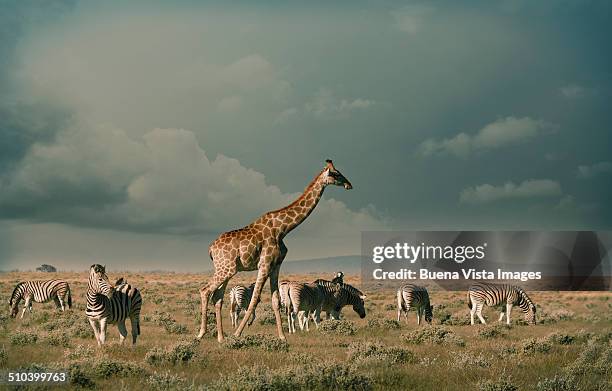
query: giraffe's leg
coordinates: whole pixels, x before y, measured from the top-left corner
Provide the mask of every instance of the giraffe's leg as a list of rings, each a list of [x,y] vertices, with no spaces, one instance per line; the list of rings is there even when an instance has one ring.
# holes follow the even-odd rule
[[[235,272],[228,272],[224,274],[216,271],[214,275],[210,279],[207,285],[203,286],[200,290],[201,300],[201,315],[202,315],[200,331],[198,335],[197,334],[197,339],[201,339],[205,335],[207,331],[207,308],[209,300],[213,293],[225,282],[235,274]]]
[[[270,274],[270,283],[272,298],[272,307],[274,312],[276,323],[278,336],[282,340],[286,339],[282,328],[282,320],[280,312],[280,298],[278,284],[278,280],[280,268],[280,263],[278,263],[272,270]]]
[[[219,343],[223,342],[224,338],[222,322],[222,311],[223,299],[225,291],[229,279],[228,277],[221,285],[213,294],[213,300],[215,303],[215,311],[217,330],[217,337]]]
[[[253,293],[247,310],[245,314],[234,334],[235,337],[241,337],[242,332],[253,313],[260,299],[261,293],[264,285],[268,277],[270,269],[270,261],[265,258],[262,253],[260,260],[260,266],[257,277]]]

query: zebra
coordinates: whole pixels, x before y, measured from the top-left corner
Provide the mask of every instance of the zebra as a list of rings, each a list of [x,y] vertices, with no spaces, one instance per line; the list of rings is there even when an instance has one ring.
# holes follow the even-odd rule
[[[412,307],[416,310],[417,324],[421,325],[421,318],[424,314],[425,319],[428,324],[431,324],[433,316],[432,311],[433,307],[432,307],[427,289],[423,287],[411,284],[404,284],[397,291],[397,320],[399,323],[402,312],[403,313],[407,324],[408,322],[408,313]]]
[[[502,306],[505,304],[506,323],[510,326],[510,313],[513,305],[518,305],[524,313],[525,319],[530,325],[536,325],[536,307],[528,295],[522,288],[514,285],[478,282],[472,284],[469,288],[467,293],[468,305],[470,309],[471,321],[471,325],[474,325],[474,315],[476,314],[482,323],[486,324],[485,320],[482,316],[482,309],[485,304],[489,306]],[[504,315],[503,307],[498,321],[501,322]]]
[[[129,317],[132,328],[132,344],[136,343],[137,336],[140,335],[140,314],[142,303],[142,298],[140,293],[137,288],[133,287],[122,278],[117,281],[114,286],[110,284],[108,277],[105,270],[105,266],[95,264],[90,267],[87,295],[87,301],[86,314],[90,324],[94,331],[95,336],[99,346],[105,344],[107,324],[117,324],[120,335],[120,343],[122,344],[128,333],[125,322]]]
[[[247,287],[241,285],[237,285],[232,288],[229,293],[230,297],[230,316],[232,324],[234,328],[238,326],[238,320],[240,313],[243,309],[246,311],[250,303],[254,288],[255,284],[254,283]],[[249,327],[254,322],[255,318],[255,311],[252,316],[248,323]]]
[[[14,289],[9,301],[10,317],[16,317],[19,311],[18,307],[21,300],[24,299],[24,307],[20,317],[22,319],[27,308],[32,314],[32,301],[39,303],[45,303],[52,299],[55,303],[57,308],[64,312],[67,306],[69,310],[72,306],[72,298],[69,284],[66,281],[55,279],[49,280],[36,280],[19,282]]]
[[[297,314],[300,330],[304,330],[309,331],[309,313],[313,313],[315,325],[317,328],[320,321],[320,314],[324,299],[323,290],[321,285],[311,283],[309,284],[294,282],[288,284],[288,302],[285,307],[288,319],[289,333],[295,333],[295,319]]]
[[[332,280],[331,282],[334,283],[343,283],[344,274],[342,271],[338,271],[335,276]]]
[[[322,307],[322,311],[326,312],[328,318],[330,317],[336,320],[340,318],[340,313],[343,307],[348,305],[352,305],[354,311],[363,319],[366,315],[364,301],[367,296],[359,290],[351,285],[343,283],[334,283],[334,282],[322,279],[318,279],[313,282],[321,286],[324,294],[324,299]]]

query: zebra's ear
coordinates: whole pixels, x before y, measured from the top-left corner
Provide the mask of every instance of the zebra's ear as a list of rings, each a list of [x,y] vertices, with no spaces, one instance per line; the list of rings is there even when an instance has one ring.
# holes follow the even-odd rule
[[[115,283],[116,287],[118,285],[121,285],[125,283],[124,278],[122,277],[118,279]]]
[[[365,300],[367,296],[368,295],[363,294],[365,295],[361,295],[360,298],[363,300]]]

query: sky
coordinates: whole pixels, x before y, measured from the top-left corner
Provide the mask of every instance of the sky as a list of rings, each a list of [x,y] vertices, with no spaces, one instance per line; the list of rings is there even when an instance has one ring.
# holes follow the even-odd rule
[[[330,157],[355,189],[328,188],[314,214],[287,238],[287,261],[358,254],[362,230],[609,230],[612,223],[612,164],[610,130],[612,4],[607,1],[492,1],[366,2],[234,2],[230,5],[219,2],[106,2],[58,1],[0,1],[0,270],[27,269],[47,262],[66,270],[83,270],[96,261],[116,269],[198,271],[211,268],[206,247],[219,233],[244,226],[266,211],[280,208],[295,199]]]

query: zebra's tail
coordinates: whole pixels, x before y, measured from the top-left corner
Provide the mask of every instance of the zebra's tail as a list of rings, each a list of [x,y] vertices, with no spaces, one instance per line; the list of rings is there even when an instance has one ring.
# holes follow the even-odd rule
[[[68,309],[71,309],[72,307],[72,297],[70,287],[68,287],[67,294],[67,299]]]
[[[470,295],[470,291],[468,289],[467,296],[467,304],[469,309],[471,310],[472,308],[472,304]]]

